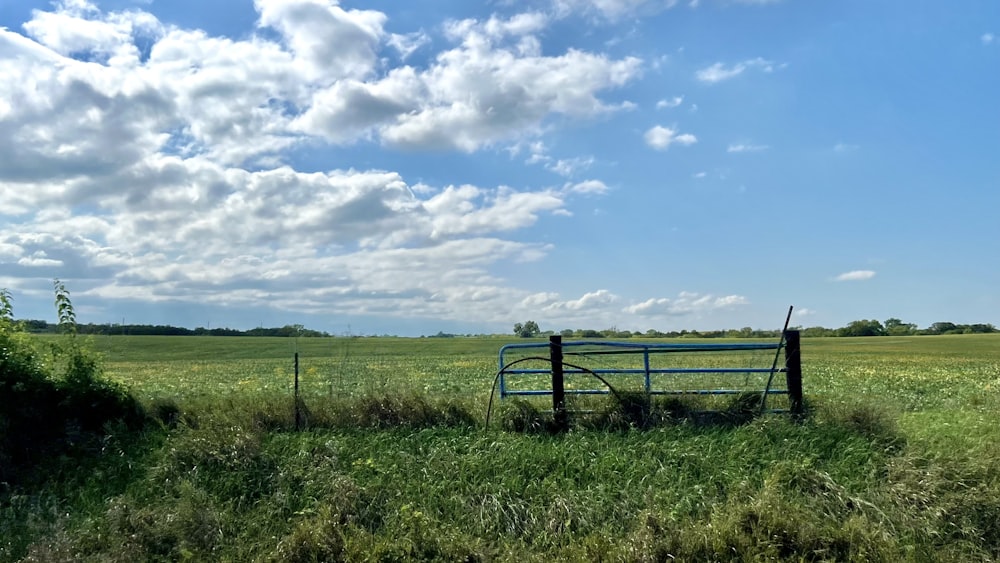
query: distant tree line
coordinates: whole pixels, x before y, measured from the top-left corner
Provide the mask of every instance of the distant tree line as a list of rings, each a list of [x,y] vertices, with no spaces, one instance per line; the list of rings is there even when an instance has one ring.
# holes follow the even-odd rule
[[[856,320],[841,328],[827,328],[819,326],[804,328],[800,326],[791,328],[800,330],[803,337],[903,336],[922,335],[977,334],[1000,332],[993,324],[959,324],[948,322],[936,322],[924,329],[919,329],[916,324],[904,322],[897,318],[889,318],[884,323],[877,320]],[[584,329],[564,329],[558,333],[566,338],[613,338],[617,339],[640,338],[777,338],[781,330],[764,330],[745,327],[737,329],[705,331],[685,330],[664,332],[653,329],[643,332],[623,330],[613,327],[604,330]],[[553,331],[542,331],[534,321],[514,324],[514,334],[521,337],[546,337],[557,333]]]
[[[260,327],[246,330],[198,327],[194,329],[164,325],[91,323],[77,325],[78,334],[108,335],[285,337],[330,337],[329,333],[306,328],[302,325],[288,325],[268,328]],[[890,318],[883,322],[876,320],[856,320],[841,328],[809,327],[793,326],[805,337],[909,336],[916,335],[977,334],[1000,332],[993,324],[958,324],[950,322],[936,322],[922,330],[912,323],[905,323],[897,318]],[[619,330],[616,326],[604,330],[586,329],[565,329],[558,332],[565,338],[607,338],[618,339],[641,338],[778,338],[780,331],[750,328],[705,331],[691,330],[674,330],[665,332],[653,329],[642,331]],[[536,322],[530,320],[524,323],[516,323],[513,331],[516,336],[527,338],[552,336],[556,331],[543,331]],[[22,322],[28,331],[36,333],[59,333],[59,325],[42,320],[26,320]],[[461,335],[440,332],[430,337],[451,338]]]
[[[928,335],[971,334],[996,333],[998,329],[992,324],[957,324],[950,322],[936,322],[926,328],[920,329],[914,323],[905,323],[897,318],[890,318],[883,323],[876,320],[856,320],[843,327],[835,329],[829,329],[822,327],[812,327],[801,329],[803,336],[893,336]]]
[[[240,330],[228,328],[208,328],[200,327],[193,329],[166,325],[122,324],[107,323],[103,324],[77,324],[77,334],[104,335],[180,336],[217,336],[320,337],[331,336],[327,333],[306,328],[302,325],[288,325],[270,328],[260,327],[247,330]],[[36,333],[55,333],[59,331],[59,325],[42,320],[26,320],[24,325],[28,331]]]

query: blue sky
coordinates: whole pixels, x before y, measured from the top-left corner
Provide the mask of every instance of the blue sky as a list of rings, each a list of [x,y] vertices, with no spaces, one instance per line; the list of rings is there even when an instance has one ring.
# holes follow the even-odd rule
[[[898,317],[923,327],[938,321],[1000,323],[1000,189],[1000,4],[987,0],[960,3],[773,0],[602,0],[339,2],[334,0],[106,1],[67,0],[62,2],[0,2],[0,286],[12,291],[18,317],[53,319],[51,280],[58,277],[71,289],[81,322],[118,322],[243,328],[297,324],[335,333],[400,334],[507,332],[515,323],[533,319],[543,328],[696,329],[779,328],[789,304],[797,307],[793,325],[838,327],[856,319]]]

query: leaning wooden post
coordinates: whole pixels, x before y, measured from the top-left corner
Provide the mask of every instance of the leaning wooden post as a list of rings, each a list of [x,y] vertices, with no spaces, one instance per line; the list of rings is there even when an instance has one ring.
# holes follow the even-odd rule
[[[294,356],[294,403],[295,429],[296,431],[300,430],[301,423],[299,393],[299,353],[295,351]]]
[[[788,392],[791,413],[796,415],[802,414],[804,409],[803,404],[802,375],[801,368],[800,345],[800,333],[796,330],[788,330],[785,335],[785,352],[786,384]]]
[[[550,349],[550,356],[552,380],[552,388],[554,427],[556,431],[563,432],[567,431],[569,426],[565,400],[562,341],[561,335],[551,335],[549,339]]]

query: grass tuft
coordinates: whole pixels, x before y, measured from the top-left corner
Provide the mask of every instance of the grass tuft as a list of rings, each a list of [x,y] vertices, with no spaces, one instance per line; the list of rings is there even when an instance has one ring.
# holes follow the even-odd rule
[[[531,402],[519,399],[509,399],[501,406],[500,413],[501,428],[511,432],[528,433],[537,433],[547,431],[551,426],[551,416],[548,421],[543,413]]]

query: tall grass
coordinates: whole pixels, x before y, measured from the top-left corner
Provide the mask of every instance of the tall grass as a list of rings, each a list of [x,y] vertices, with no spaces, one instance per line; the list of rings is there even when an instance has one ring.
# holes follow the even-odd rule
[[[980,561],[1000,557],[1000,473],[997,459],[938,459],[910,443],[891,414],[873,406],[813,405],[813,416],[798,423],[781,416],[764,416],[739,425],[685,423],[606,430],[577,429],[562,435],[491,430],[472,424],[468,406],[413,397],[385,397],[325,404],[332,411],[305,432],[292,432],[287,404],[240,401],[206,403],[183,412],[177,425],[114,439],[107,454],[91,460],[88,477],[53,466],[54,479],[4,500],[2,521],[11,533],[0,557],[33,561],[98,560],[369,560],[373,559],[554,560],[928,560]]]

